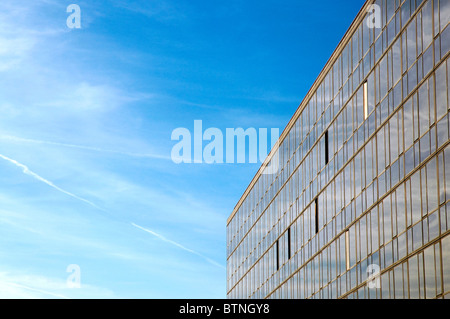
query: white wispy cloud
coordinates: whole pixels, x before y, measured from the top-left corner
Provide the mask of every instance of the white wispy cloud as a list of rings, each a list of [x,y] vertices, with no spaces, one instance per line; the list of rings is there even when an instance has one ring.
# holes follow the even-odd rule
[[[83,298],[83,296],[89,296],[92,298],[115,297],[113,292],[107,289],[84,283],[81,283],[81,288],[69,288],[65,279],[66,278],[51,277],[42,275],[32,274],[25,275],[17,274],[17,271],[0,271],[0,298],[5,299],[21,299],[25,298],[44,299],[62,299]]]
[[[72,148],[91,151],[105,153],[109,153],[127,156],[132,157],[144,158],[159,159],[168,160],[172,160],[170,156],[166,156],[162,155],[146,153],[137,153],[114,150],[102,148],[83,145],[56,142],[50,141],[31,139],[7,135],[0,135],[0,139],[8,140],[18,142],[41,144],[51,145]]]
[[[177,278],[177,287],[173,291],[182,291],[180,281],[197,282],[215,281],[204,272],[215,273],[225,267],[196,251],[140,226],[129,227],[130,221],[134,219],[130,206],[137,207],[136,215],[142,210],[172,213],[151,215],[151,222],[172,222],[175,229],[186,220],[196,226],[188,229],[206,229],[218,224],[219,217],[188,203],[182,211],[173,209],[186,199],[153,185],[141,185],[148,181],[156,180],[164,174],[154,176],[144,170],[135,183],[122,169],[132,162],[152,169],[145,159],[155,159],[170,160],[169,156],[160,156],[151,145],[160,145],[152,130],[161,133],[148,124],[150,120],[130,106],[146,103],[146,109],[171,104],[158,101],[153,94],[136,92],[126,74],[113,68],[105,70],[96,63],[112,60],[110,51],[114,51],[114,59],[147,66],[147,53],[135,52],[128,48],[111,49],[104,37],[85,32],[86,22],[95,17],[88,5],[99,13],[103,8],[87,2],[83,7],[83,32],[71,31],[65,27],[65,6],[56,0],[1,0],[0,5],[0,94],[2,98],[0,105],[0,125],[4,134],[0,157],[18,175],[24,174],[49,187],[50,197],[56,191],[109,214],[85,214],[68,202],[61,214],[61,205],[53,206],[53,202],[45,200],[45,208],[24,199],[21,191],[33,192],[33,183],[22,189],[11,187],[9,175],[0,188],[0,214],[2,233],[0,254],[1,260],[19,273],[14,276],[3,277],[0,271],[0,297],[36,298],[97,297],[112,295],[102,289],[67,290],[63,278],[50,278],[32,275],[39,273],[40,261],[49,257],[53,263],[65,258],[69,252],[59,247],[75,247],[74,251],[80,251],[81,264],[85,256],[104,254],[105,258],[98,258],[95,266],[110,267],[107,263],[116,258],[130,260],[130,268],[122,268],[111,273],[112,277],[127,278],[123,274],[137,265],[145,265],[142,276],[155,282],[164,277],[161,287],[165,287],[170,279]],[[180,254],[161,257],[157,250],[151,251],[146,247],[137,247],[135,240],[140,231],[145,232],[160,240],[201,258],[184,259],[180,266]],[[22,242],[51,251],[51,256],[39,255],[39,261],[29,257]],[[161,11],[165,12],[164,20],[170,18],[172,11],[145,3],[142,14],[152,14],[154,8],[157,13],[154,17],[159,19]],[[144,159],[137,161],[126,158],[114,158],[113,166],[108,164],[108,153]],[[69,152],[68,148],[103,153],[89,156],[81,152]],[[99,284],[116,290],[114,279]],[[160,285],[153,286],[155,297],[161,296]],[[169,171],[164,162],[152,163],[157,167]],[[186,246],[199,247],[193,237]],[[24,260],[29,262],[27,269],[19,269]],[[53,12],[59,15],[54,20]],[[122,261],[114,266],[121,267]],[[88,43],[96,41],[93,46]]]
[[[85,203],[99,210],[104,210],[92,202],[88,200],[78,196],[55,185],[55,184],[32,171],[25,165],[15,160],[0,154],[0,158],[5,160],[9,162],[22,169],[23,173],[32,177],[39,181],[44,183],[60,192]]]
[[[144,1],[116,0],[112,0],[111,3],[115,6],[122,9],[151,18],[153,18],[159,21],[177,21],[186,17],[184,11],[167,1]],[[178,4],[179,7],[182,4]]]
[[[172,240],[168,239],[161,235],[153,231],[133,223],[130,224],[137,228],[138,228],[158,238],[163,241],[173,245],[190,253],[198,256],[203,258],[210,263],[214,265],[223,269],[225,269],[225,267],[206,256],[184,246]]]
[[[9,162],[22,169],[23,173],[32,177],[39,181],[44,183],[60,192],[85,203],[101,211],[105,212],[107,211],[92,202],[63,189],[57,186],[52,182],[46,179],[32,171],[25,165],[15,160],[1,154],[0,153],[0,158],[5,160]],[[222,269],[226,269],[224,266],[220,264],[208,257],[200,253],[172,240],[168,239],[160,234],[138,225],[134,223],[130,223],[135,227],[144,231],[156,237],[161,240],[177,247],[192,254],[196,255],[202,258],[211,264]]]
[[[1,282],[0,280],[0,285],[2,292],[5,296],[4,298],[8,298],[7,294],[11,298],[30,298],[30,295],[27,293],[25,293],[21,290],[25,290],[34,293],[38,293],[38,295],[31,295],[35,298],[39,298],[41,294],[47,296],[54,298],[65,299],[70,299],[63,295],[54,293],[40,289],[38,289],[15,283],[11,282]]]

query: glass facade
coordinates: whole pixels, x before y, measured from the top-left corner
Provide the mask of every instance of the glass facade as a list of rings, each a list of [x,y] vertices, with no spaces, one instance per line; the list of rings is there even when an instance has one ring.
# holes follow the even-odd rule
[[[377,0],[366,3],[282,135],[278,146],[265,163],[279,159],[279,170],[264,173],[264,164],[244,194],[228,220],[227,231],[227,298],[450,298],[450,124],[449,101],[450,62],[448,58],[450,45],[450,0]],[[381,27],[371,28],[366,19],[374,12],[365,13],[372,3],[381,9]]]

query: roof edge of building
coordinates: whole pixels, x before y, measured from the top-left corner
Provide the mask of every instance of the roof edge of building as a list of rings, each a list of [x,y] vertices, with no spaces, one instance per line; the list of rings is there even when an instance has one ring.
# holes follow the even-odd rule
[[[227,220],[227,227],[231,221],[257,181],[279,147],[287,136],[297,120],[301,113],[328,73],[347,44],[351,39],[354,33],[364,19],[370,5],[374,3],[374,0],[367,0],[362,7],[346,32],[322,70],[316,79],[294,114],[283,131],[275,146],[271,151],[257,172],[234,208]]]

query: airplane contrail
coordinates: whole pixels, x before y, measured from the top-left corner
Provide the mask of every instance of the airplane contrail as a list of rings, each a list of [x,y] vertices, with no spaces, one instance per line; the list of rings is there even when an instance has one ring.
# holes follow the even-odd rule
[[[171,157],[161,155],[140,153],[126,152],[108,149],[101,148],[82,145],[66,143],[55,142],[42,140],[31,139],[13,136],[7,135],[0,135],[0,139],[22,142],[38,144],[44,144],[64,147],[73,148],[92,151],[105,153],[109,153],[123,155],[133,157],[149,158],[158,159],[171,160]]]
[[[9,162],[22,169],[23,173],[32,177],[39,181],[40,181],[57,190],[67,195],[85,203],[97,209],[104,211],[104,210],[92,202],[88,200],[78,196],[59,187],[54,184],[46,179],[42,177],[30,170],[27,166],[16,161],[1,154],[0,153],[0,158],[1,158]]]
[[[171,244],[186,251],[196,255],[203,258],[210,263],[214,265],[223,269],[227,269],[224,266],[205,256],[191,249],[187,248],[184,246],[174,241],[170,240],[159,234],[146,228],[145,228],[134,223],[130,224],[137,228],[138,228],[160,239],[161,240]]]
[[[9,162],[22,169],[23,173],[32,177],[65,194],[69,196],[85,203],[99,210],[106,212],[105,210],[96,205],[92,202],[76,195],[61,188],[30,170],[27,166],[15,160],[0,154],[0,158],[5,160]],[[204,255],[203,255],[176,242],[168,239],[161,235],[157,233],[134,223],[130,223],[135,227],[140,229],[160,239],[161,240],[171,244],[190,253],[198,256],[204,259],[215,266],[225,269],[227,268]]]
[[[40,293],[63,299],[69,299],[69,298],[63,295],[59,294],[57,294],[43,290],[34,288],[27,286],[11,282],[0,282],[1,284],[5,284],[11,286],[28,290]]]

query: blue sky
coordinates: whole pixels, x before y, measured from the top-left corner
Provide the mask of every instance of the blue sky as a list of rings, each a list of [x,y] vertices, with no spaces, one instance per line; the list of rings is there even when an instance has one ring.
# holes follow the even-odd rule
[[[194,120],[202,120],[204,128],[284,128],[362,6],[363,0],[337,1],[174,1],[115,0],[95,1],[29,0],[1,0],[0,9],[0,298],[226,298],[226,220],[259,167],[255,164],[176,164],[171,161],[171,132],[179,126],[193,130]],[[66,7],[73,2],[81,7],[81,29],[68,29]],[[67,267],[72,264],[79,265],[81,288],[67,287]]]

